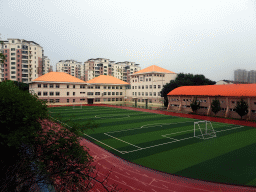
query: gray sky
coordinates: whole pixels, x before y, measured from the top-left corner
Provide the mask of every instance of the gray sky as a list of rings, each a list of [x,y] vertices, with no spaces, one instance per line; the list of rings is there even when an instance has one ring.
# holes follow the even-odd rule
[[[54,71],[56,71],[56,63],[60,60],[72,59],[82,62],[92,58],[106,58],[117,62],[130,61],[139,64],[142,69],[152,65],[156,65],[177,73],[203,74],[207,78],[216,81],[224,79],[234,80],[234,69],[256,70],[256,4],[253,0],[249,1],[227,0],[153,0],[74,0],[0,0],[0,27],[1,39],[16,38],[34,41],[42,46],[44,50],[44,54],[50,58]]]

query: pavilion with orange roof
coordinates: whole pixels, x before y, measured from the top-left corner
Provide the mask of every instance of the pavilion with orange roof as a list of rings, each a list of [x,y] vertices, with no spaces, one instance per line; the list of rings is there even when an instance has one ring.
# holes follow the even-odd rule
[[[234,110],[237,103],[242,97],[248,105],[248,110],[247,119],[256,119],[256,84],[225,84],[223,85],[212,85],[190,86],[185,86],[179,87],[173,90],[167,94],[168,98],[168,110],[179,111],[192,112],[190,104],[196,96],[198,101],[200,101],[200,108],[196,113],[203,115],[208,115],[212,114],[211,109],[211,104],[217,95],[217,97],[220,101],[221,109],[217,114],[217,116],[236,118],[241,118]]]

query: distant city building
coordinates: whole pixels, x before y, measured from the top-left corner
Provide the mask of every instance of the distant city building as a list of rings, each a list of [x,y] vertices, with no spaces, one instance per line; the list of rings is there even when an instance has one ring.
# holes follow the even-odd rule
[[[250,70],[252,71],[248,71],[248,83],[256,83],[256,71],[254,70]]]
[[[8,40],[4,40],[2,45],[0,45],[0,51],[4,54],[6,58],[4,64],[0,63],[0,81],[9,80],[17,81],[19,82],[28,83],[37,78],[43,75],[43,48],[38,44],[33,41],[28,41],[23,39],[11,38],[6,39]]]
[[[246,70],[238,69],[239,70],[235,70],[234,73],[234,81],[237,82],[245,82],[243,83],[248,82],[248,72]]]

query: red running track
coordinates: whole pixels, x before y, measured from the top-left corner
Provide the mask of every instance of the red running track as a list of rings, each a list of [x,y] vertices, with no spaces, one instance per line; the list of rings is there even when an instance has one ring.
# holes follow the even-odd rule
[[[121,191],[144,192],[195,192],[204,191],[208,192],[212,191],[225,192],[229,191],[236,192],[249,192],[256,191],[256,187],[251,187],[239,186],[203,181],[186,178],[184,177],[176,176],[140,166],[122,159],[116,156],[104,149],[89,141],[83,138],[80,142],[81,145],[89,148],[89,154],[94,157],[94,163],[98,171],[98,179],[102,180],[112,168],[112,171],[109,176],[107,186],[111,189],[114,184],[117,184]],[[242,125],[247,126],[256,127],[256,123],[246,121],[234,120],[219,118],[195,115],[188,114],[184,114],[162,111],[153,110],[118,106],[109,105],[101,104],[90,106],[104,106],[127,109],[161,114],[176,116],[199,119],[226,123]],[[105,191],[101,185],[97,185],[90,191],[95,192]]]

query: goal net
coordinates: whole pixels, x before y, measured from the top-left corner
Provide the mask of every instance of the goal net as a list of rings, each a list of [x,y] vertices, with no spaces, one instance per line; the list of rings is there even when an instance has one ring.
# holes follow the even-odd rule
[[[212,123],[209,121],[197,121],[199,122],[194,122],[194,137],[196,137],[202,139],[209,139],[215,137],[216,137],[216,133],[214,129],[213,128]]]
[[[78,105],[73,105],[73,109],[82,109],[82,104]]]

